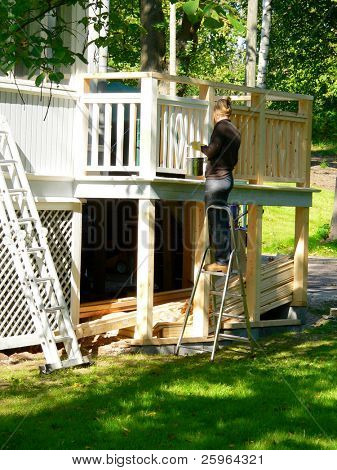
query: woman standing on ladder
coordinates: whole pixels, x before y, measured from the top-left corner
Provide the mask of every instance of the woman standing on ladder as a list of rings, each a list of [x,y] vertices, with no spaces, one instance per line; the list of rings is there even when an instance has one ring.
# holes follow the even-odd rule
[[[219,206],[223,206],[227,204],[228,196],[234,185],[233,170],[238,160],[238,153],[241,141],[240,131],[233,125],[230,119],[232,111],[230,96],[225,99],[219,99],[216,103],[214,109],[214,126],[209,145],[203,145],[198,149],[207,156],[205,191],[205,200],[206,208],[213,205]],[[212,271],[227,272],[231,248],[228,215],[226,211],[218,210],[210,208],[208,212],[208,217],[210,240],[215,252],[215,262],[205,266],[205,270]]]

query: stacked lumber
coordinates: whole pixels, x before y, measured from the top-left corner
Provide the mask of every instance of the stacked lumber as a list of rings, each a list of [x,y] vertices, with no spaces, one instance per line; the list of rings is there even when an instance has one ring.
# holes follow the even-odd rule
[[[97,320],[89,321],[85,323],[79,324],[76,328],[76,336],[79,338],[97,335],[105,333],[109,331],[116,331],[116,335],[118,334],[118,330],[129,328],[134,326],[136,322],[136,312],[120,312],[106,315],[102,318]]]
[[[82,303],[80,309],[80,319],[99,317],[114,313],[135,311],[137,307],[136,297],[127,297],[129,298],[113,299],[91,302]],[[158,305],[162,304],[186,299],[190,296],[191,288],[184,289],[181,289],[157,293],[154,294],[154,305]]]
[[[177,338],[180,334],[182,329],[183,321],[177,322],[163,322],[157,323],[153,329],[153,336],[159,338],[168,338],[172,337]],[[192,324],[187,324],[185,332],[185,336],[192,336]]]
[[[281,256],[261,266],[261,313],[264,313],[274,308],[292,301],[294,274],[294,260],[289,256]],[[226,305],[226,309],[230,313],[237,315],[243,315],[243,304],[242,300],[234,295],[240,293],[239,279],[236,277],[231,280],[229,287]],[[218,284],[216,289],[219,289]]]

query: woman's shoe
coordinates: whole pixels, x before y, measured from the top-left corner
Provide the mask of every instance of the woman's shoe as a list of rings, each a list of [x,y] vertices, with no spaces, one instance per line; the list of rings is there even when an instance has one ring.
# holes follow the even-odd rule
[[[228,265],[221,265],[216,263],[212,263],[204,266],[204,270],[207,271],[214,272],[218,272],[227,273],[228,269]]]

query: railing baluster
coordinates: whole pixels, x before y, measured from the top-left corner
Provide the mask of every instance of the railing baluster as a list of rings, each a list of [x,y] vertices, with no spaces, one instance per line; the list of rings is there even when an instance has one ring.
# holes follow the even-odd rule
[[[98,166],[98,155],[99,133],[99,104],[95,103],[94,103],[92,107],[92,114],[91,139],[92,137],[91,146],[91,166],[96,167]]]
[[[118,167],[123,167],[123,158],[124,138],[124,120],[125,108],[124,104],[120,103],[118,103],[117,108],[117,132],[116,165]]]
[[[130,104],[129,125],[129,146],[128,165],[133,166],[136,164],[136,136],[137,114],[137,108],[136,104],[132,103]]]
[[[111,142],[112,120],[112,105],[110,104],[105,104],[104,125],[104,166],[107,167],[111,165]]]

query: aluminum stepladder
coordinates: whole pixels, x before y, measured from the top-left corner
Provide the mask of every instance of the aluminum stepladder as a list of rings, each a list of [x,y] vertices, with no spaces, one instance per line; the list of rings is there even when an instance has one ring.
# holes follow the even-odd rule
[[[38,338],[46,360],[46,364],[40,368],[41,373],[49,373],[55,370],[76,366],[86,366],[91,364],[88,358],[82,356],[55,267],[46,238],[46,230],[42,226],[35,202],[17,147],[5,118],[0,115],[0,220],[5,242],[11,255],[17,275],[23,288]],[[59,343],[63,344],[68,358],[61,361],[57,347]],[[57,334],[53,331],[57,329]]]
[[[205,271],[204,267],[207,255],[211,248],[210,244],[205,250],[197,274],[187,308],[181,333],[176,346],[175,353],[178,356],[182,342],[188,319],[191,313],[194,298],[201,274],[210,276],[210,281],[213,277],[225,277],[225,283],[222,291],[214,289],[213,282],[209,293],[213,296],[213,310],[212,314],[215,327],[214,338],[210,361],[214,362],[215,353],[218,348],[219,339],[223,339],[233,341],[241,341],[249,344],[252,355],[254,351],[254,340],[252,336],[249,314],[247,305],[246,294],[244,283],[242,270],[237,248],[234,223],[241,217],[245,215],[244,213],[237,217],[234,221],[229,205],[221,206],[212,205],[207,208],[204,223],[208,221],[208,213],[209,209],[226,211],[228,216],[231,238],[231,251],[229,260],[227,273]],[[244,312],[244,315],[234,315],[225,311],[226,301],[226,296],[230,278],[234,274],[238,274],[241,294],[237,294],[242,299]],[[247,332],[247,337],[229,334],[220,334],[222,320],[226,318],[230,318],[239,320],[243,320],[243,325]],[[220,310],[214,313],[215,300],[216,296],[221,296]],[[234,260],[236,264],[237,272],[233,271]],[[188,345],[182,345],[186,348]]]

